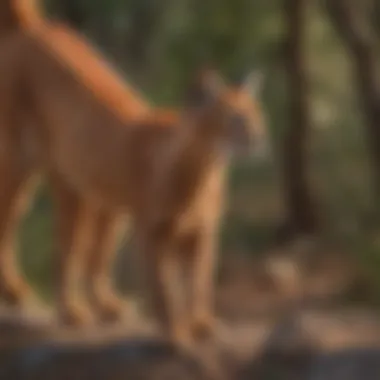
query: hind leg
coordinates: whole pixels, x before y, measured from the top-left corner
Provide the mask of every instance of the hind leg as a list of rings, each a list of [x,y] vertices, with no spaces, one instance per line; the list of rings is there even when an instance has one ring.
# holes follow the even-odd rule
[[[55,287],[58,318],[59,323],[66,325],[78,326],[86,324],[91,321],[91,314],[89,309],[81,302],[76,297],[76,292],[79,280],[80,270],[83,258],[83,254],[87,249],[89,229],[93,215],[93,210],[84,202],[82,198],[68,187],[60,178],[51,176],[50,183],[52,186],[55,208],[56,226],[56,231],[57,255],[55,265]]]
[[[29,292],[29,288],[17,268],[16,259],[14,249],[14,242],[19,220],[23,215],[26,207],[28,198],[26,192],[26,175],[15,175],[8,170],[8,175],[4,176],[2,174],[0,178],[4,178],[0,187],[0,295],[5,302],[11,305],[20,305]]]
[[[8,134],[1,133],[0,156],[0,295],[7,303],[16,305],[21,303],[21,302],[29,292],[29,288],[23,279],[17,268],[14,251],[15,236],[17,229],[19,220],[24,213],[29,197],[27,197],[27,181],[29,174],[28,166],[22,162],[22,158],[20,152],[14,150],[16,142],[14,138]],[[2,132],[6,132],[3,128]]]
[[[215,326],[215,322],[213,306],[214,278],[216,247],[216,234],[214,230],[209,228],[200,228],[187,236],[183,237],[182,246],[183,244],[181,261],[184,272],[185,285],[188,310],[188,319],[193,335],[197,338],[203,338],[211,335]]]
[[[90,301],[101,320],[106,321],[114,321],[120,318],[122,310],[122,305],[121,301],[114,292],[110,275],[112,262],[115,254],[116,242],[119,230],[119,224],[117,218],[114,214],[100,211],[95,219],[90,238],[91,243],[88,254],[85,271],[85,275],[86,287]]]

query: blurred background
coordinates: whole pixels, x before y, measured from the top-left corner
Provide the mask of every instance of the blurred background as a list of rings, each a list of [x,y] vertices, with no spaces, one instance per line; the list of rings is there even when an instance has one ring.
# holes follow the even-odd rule
[[[380,342],[380,328],[378,309],[380,296],[380,2],[374,0],[48,0],[43,4],[48,16],[63,21],[89,39],[124,76],[126,81],[134,86],[155,105],[180,105],[185,84],[201,63],[212,63],[230,81],[253,69],[259,69],[265,77],[260,98],[273,150],[273,159],[247,162],[233,162],[229,175],[227,205],[220,235],[220,265],[218,275],[217,308],[219,315],[233,324],[231,335],[221,344],[235,359],[235,369],[252,356],[261,341],[262,332],[274,321],[274,327],[261,357],[254,356],[265,368],[261,374],[253,367],[230,379],[380,379],[380,351],[346,353],[331,364],[331,357],[310,364],[311,352],[289,316],[303,316],[304,329],[321,350],[366,347]],[[34,378],[59,379],[92,379],[103,367],[91,372],[97,362],[109,364],[103,378],[124,379],[136,362],[136,356],[115,356],[112,350],[98,358],[96,350],[83,356],[83,348],[50,356],[59,348],[38,349],[33,346],[27,356],[17,356],[12,372],[17,368],[19,377],[5,376],[0,365],[0,379],[19,379],[32,368],[40,370]],[[29,281],[47,304],[51,303],[53,253],[51,201],[45,187],[41,185],[36,200],[23,224],[20,239],[20,263]],[[138,291],[139,272],[135,270],[130,240],[126,237],[121,239],[116,272],[119,289],[125,293]],[[149,375],[129,378],[194,378],[183,370],[169,376]],[[310,366],[315,365],[312,377],[297,377]],[[142,360],[140,369],[159,368]],[[225,369],[231,362],[222,357],[219,367]],[[8,325],[0,326],[1,335],[11,331]],[[272,346],[286,348],[273,356]],[[3,363],[8,361],[10,349],[7,345]],[[114,372],[107,376],[110,366]]]
[[[199,64],[211,61],[230,81],[252,69],[259,69],[265,77],[261,98],[274,154],[272,160],[234,163],[230,171],[227,207],[220,238],[220,250],[228,269],[240,260],[289,255],[300,240],[302,249],[315,259],[339,255],[345,267],[352,262],[355,270],[371,284],[361,288],[360,299],[376,303],[380,279],[380,257],[378,250],[380,175],[380,87],[378,78],[380,41],[380,4],[377,0],[345,1],[279,0],[254,1],[248,0],[64,0],[46,0],[43,4],[48,15],[65,22],[87,37],[146,98],[158,105],[175,105],[180,103],[184,85]],[[23,226],[20,242],[20,259],[27,277],[46,300],[50,297],[52,248],[51,211],[49,195],[42,185],[36,201]]]

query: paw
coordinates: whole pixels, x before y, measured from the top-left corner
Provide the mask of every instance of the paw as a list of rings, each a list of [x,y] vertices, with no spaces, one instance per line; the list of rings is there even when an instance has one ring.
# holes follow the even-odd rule
[[[191,321],[190,327],[191,333],[194,339],[198,341],[208,340],[214,337],[216,332],[218,328],[218,321],[213,316],[209,315],[195,318]]]
[[[83,327],[89,325],[93,322],[93,318],[91,314],[90,310],[78,304],[72,304],[61,308],[58,314],[58,323],[63,326],[70,327]]]
[[[11,306],[21,306],[31,293],[31,289],[30,289],[29,285],[20,278],[18,278],[11,281],[7,281],[1,282],[0,289],[0,297],[3,298],[6,303]]]
[[[184,350],[188,350],[194,347],[194,340],[188,325],[181,325],[173,328],[169,331],[169,340],[172,344],[180,349]]]
[[[100,321],[106,323],[114,323],[119,321],[122,319],[123,311],[123,304],[121,300],[114,295],[110,295],[110,297],[102,300],[101,302],[99,299],[95,306],[97,316]]]

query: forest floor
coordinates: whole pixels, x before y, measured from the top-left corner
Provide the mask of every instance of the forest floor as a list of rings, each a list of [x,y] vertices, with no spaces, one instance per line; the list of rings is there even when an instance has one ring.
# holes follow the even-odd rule
[[[293,250],[289,253],[272,254],[266,259],[231,258],[224,260],[217,296],[217,307],[220,323],[216,337],[211,341],[201,344],[192,352],[180,351],[160,340],[149,320],[140,316],[136,316],[116,326],[100,328],[91,327],[81,330],[66,330],[55,327],[50,320],[50,313],[37,308],[22,312],[0,309],[0,380],[101,380],[138,379],[167,380],[205,379],[242,380],[254,379],[261,380],[329,380],[380,379],[380,318],[375,309],[346,302],[341,296],[354,287],[359,290],[355,268],[344,255],[321,250],[319,254],[303,255],[303,249]]]

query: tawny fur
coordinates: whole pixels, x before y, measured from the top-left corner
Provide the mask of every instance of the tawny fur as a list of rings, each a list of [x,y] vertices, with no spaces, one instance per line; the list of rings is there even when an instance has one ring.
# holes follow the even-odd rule
[[[223,178],[226,162],[219,146],[224,137],[225,120],[231,112],[243,115],[254,127],[250,133],[254,136],[263,132],[260,112],[246,92],[239,88],[219,90],[215,103],[185,108],[185,117],[173,110],[155,110],[123,83],[88,44],[68,29],[39,18],[34,7],[13,9],[31,10],[31,19],[25,13],[1,31],[0,78],[0,176],[3,180],[0,185],[0,291],[9,302],[19,302],[26,292],[26,285],[17,271],[12,252],[13,236],[19,220],[25,209],[30,180],[35,172],[42,171],[46,176],[54,197],[57,242],[56,279],[56,299],[60,321],[67,323],[86,322],[91,316],[88,308],[75,302],[71,287],[76,280],[79,257],[84,260],[82,272],[89,300],[96,314],[104,318],[119,316],[120,302],[113,292],[109,276],[118,224],[117,215],[127,214],[132,217],[138,246],[144,258],[156,317],[170,335],[178,340],[193,327],[208,326],[212,320],[212,280],[216,235],[221,209]],[[188,309],[177,309],[178,303],[171,301],[173,286],[167,284],[173,258],[184,271],[186,292],[179,300],[187,302]],[[198,85],[200,95],[205,95],[212,86],[202,79]],[[26,4],[26,0],[15,0],[14,4]]]

